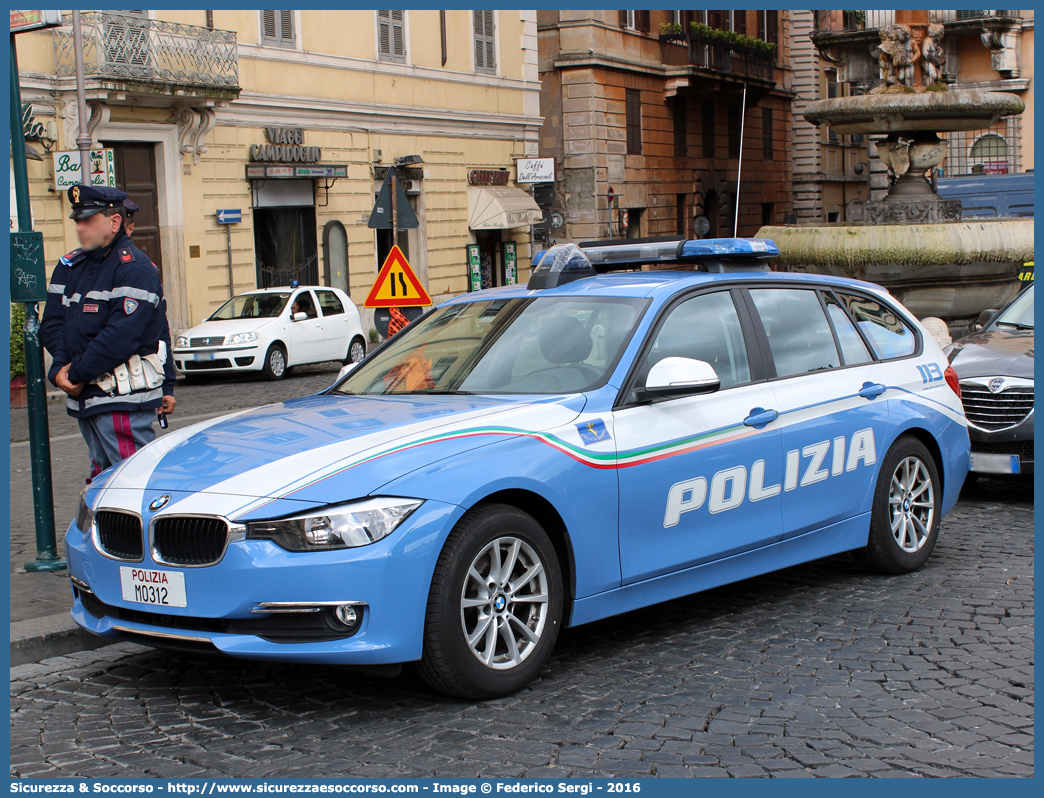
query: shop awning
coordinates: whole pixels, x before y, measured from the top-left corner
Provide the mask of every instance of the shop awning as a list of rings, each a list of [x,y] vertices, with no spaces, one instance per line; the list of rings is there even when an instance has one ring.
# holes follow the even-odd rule
[[[542,212],[532,196],[521,189],[514,187],[468,187],[468,227],[473,230],[506,229],[526,226],[538,223],[544,218]]]

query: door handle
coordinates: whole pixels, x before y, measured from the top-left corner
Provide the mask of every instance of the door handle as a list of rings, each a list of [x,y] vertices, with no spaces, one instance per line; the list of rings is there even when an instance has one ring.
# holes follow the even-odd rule
[[[751,410],[749,415],[744,419],[743,423],[748,426],[757,427],[762,427],[778,419],[779,415],[778,411],[774,410],[767,410],[763,408],[757,407]]]
[[[878,396],[886,392],[887,388],[885,385],[878,383],[865,382],[858,393],[862,397],[869,400],[873,400]]]

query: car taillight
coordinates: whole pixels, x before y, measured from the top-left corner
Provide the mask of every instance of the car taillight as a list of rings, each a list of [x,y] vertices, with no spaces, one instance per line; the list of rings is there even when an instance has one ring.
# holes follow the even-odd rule
[[[952,366],[948,366],[943,373],[946,381],[949,386],[955,393],[960,400],[961,396],[961,390],[958,377]]]

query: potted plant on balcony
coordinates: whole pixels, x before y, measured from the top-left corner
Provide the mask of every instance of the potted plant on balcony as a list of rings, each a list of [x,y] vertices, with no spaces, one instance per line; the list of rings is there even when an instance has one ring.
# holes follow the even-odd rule
[[[777,48],[777,44],[733,31],[729,31],[718,29],[697,21],[692,21],[689,26],[694,40],[710,44],[729,44],[734,51],[764,57],[771,55]]]
[[[687,38],[686,33],[682,24],[678,22],[665,22],[660,24],[660,30],[659,41],[683,41]]]
[[[22,303],[11,303],[10,349],[10,407],[15,408],[22,408],[27,407],[27,396],[25,370],[23,331],[25,320],[25,309]]]

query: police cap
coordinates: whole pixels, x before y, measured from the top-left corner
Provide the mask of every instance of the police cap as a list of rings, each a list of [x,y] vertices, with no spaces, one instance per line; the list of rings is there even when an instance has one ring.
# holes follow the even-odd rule
[[[72,212],[69,217],[76,220],[90,216],[110,208],[124,207],[123,203],[128,194],[118,189],[104,186],[90,186],[78,184],[70,187],[68,191],[68,196],[72,205]]]
[[[128,218],[141,209],[135,202],[128,198],[123,200],[123,204],[127,214]]]

